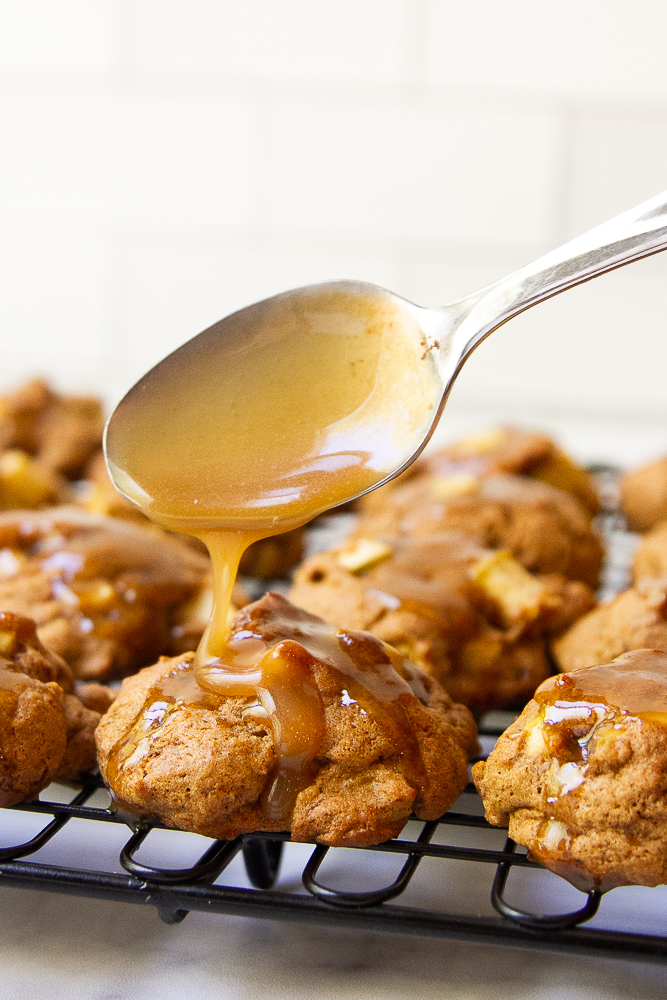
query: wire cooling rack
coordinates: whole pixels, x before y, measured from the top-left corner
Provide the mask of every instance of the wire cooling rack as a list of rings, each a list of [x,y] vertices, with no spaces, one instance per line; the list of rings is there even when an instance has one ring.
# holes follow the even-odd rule
[[[293,844],[286,834],[245,835],[227,843],[154,825],[128,827],[123,817],[110,808],[109,796],[100,779],[93,778],[79,791],[52,784],[37,800],[0,810],[0,884],[155,906],[165,923],[178,923],[191,911],[326,924],[568,951],[661,960],[667,959],[667,887],[618,889],[602,898],[598,892],[581,893],[534,862],[500,830],[486,823],[478,793],[470,784],[450,811],[433,823],[412,819],[398,838],[369,848],[329,848],[315,844]],[[600,467],[597,471],[607,503],[601,526],[611,553],[604,573],[603,592],[623,587],[632,543],[614,513],[614,471]],[[499,712],[487,714],[480,722],[480,738],[485,756],[514,716]]]
[[[329,848],[314,844],[293,845],[286,835],[246,835],[225,843],[155,825],[130,828],[109,806],[109,797],[98,778],[76,792],[52,785],[37,802],[23,803],[0,812],[2,840],[14,833],[14,845],[0,848],[0,884],[155,906],[166,923],[178,923],[191,911],[318,923],[590,953],[606,953],[664,960],[667,956],[667,920],[663,935],[649,932],[657,913],[646,914],[643,929],[622,930],[617,924],[627,924],[627,896],[604,926],[586,926],[601,910],[599,893],[581,894],[528,858],[502,831],[485,823],[478,793],[469,785],[453,809],[433,823],[412,819],[399,838],[367,849]],[[496,713],[481,725],[482,743],[490,747],[506,722]],[[664,914],[666,897],[660,890],[634,889],[633,894],[660,894],[649,909]]]

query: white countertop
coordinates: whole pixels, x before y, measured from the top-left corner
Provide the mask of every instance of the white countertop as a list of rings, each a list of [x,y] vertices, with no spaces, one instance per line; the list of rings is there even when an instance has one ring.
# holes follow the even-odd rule
[[[338,998],[402,1000],[408,997],[450,997],[480,1000],[503,997],[531,1000],[627,1000],[663,1000],[667,990],[667,965],[589,956],[322,925],[231,917],[192,911],[177,925],[164,925],[154,906],[104,901],[35,890],[3,887],[0,875],[0,1000],[183,1000]],[[424,858],[409,888],[395,903],[458,913],[492,915],[488,892],[494,865]],[[70,820],[51,842],[27,860],[68,867],[121,872],[117,854],[131,833],[123,824]],[[586,926],[667,935],[667,887],[618,889],[604,897],[599,915]],[[390,855],[341,850],[330,853],[319,876],[324,883],[359,890],[391,882],[403,860]],[[551,873],[529,874],[523,888],[521,868],[508,884],[509,901],[532,911],[577,909],[585,898]],[[151,865],[178,867],[193,863],[210,842],[190,834],[155,829],[149,836],[137,859]],[[313,847],[289,844],[276,886],[282,892],[303,892],[300,873]],[[0,841],[7,845],[45,825],[45,817],[14,810],[1,812]],[[445,842],[500,848],[505,832],[490,830],[495,842],[481,844],[477,831],[448,827]],[[240,856],[235,858],[219,879],[219,883],[249,888]]]
[[[163,1000],[186,997],[190,1000],[266,1000],[365,997],[381,1000],[452,997],[479,1000],[503,997],[531,1000],[628,1000],[663,1000],[667,986],[667,967],[612,959],[596,959],[400,935],[343,931],[305,924],[292,924],[191,913],[181,925],[165,926],[151,907],[102,902],[7,888],[1,894],[0,998],[8,1000]]]

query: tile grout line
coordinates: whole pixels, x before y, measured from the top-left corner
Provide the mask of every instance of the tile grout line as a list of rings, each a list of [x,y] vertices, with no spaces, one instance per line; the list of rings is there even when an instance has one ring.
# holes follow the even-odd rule
[[[562,111],[559,123],[559,154],[555,174],[552,199],[552,217],[551,224],[554,248],[573,236],[571,229],[571,215],[573,196],[575,128],[576,124],[576,109],[571,106],[565,106]]]

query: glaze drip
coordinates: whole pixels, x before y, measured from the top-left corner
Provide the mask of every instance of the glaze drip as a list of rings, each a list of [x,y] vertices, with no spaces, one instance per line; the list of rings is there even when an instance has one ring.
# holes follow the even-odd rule
[[[154,685],[130,731],[109,755],[108,781],[114,785],[122,768],[136,765],[151,749],[152,743],[175,712],[191,706],[215,710],[226,697],[243,700],[242,718],[270,727],[278,757],[262,793],[262,808],[271,824],[287,824],[298,793],[313,779],[326,730],[326,707],[335,705],[385,720],[400,743],[405,756],[406,778],[416,784],[425,782],[425,772],[409,715],[409,706],[417,699],[426,702],[428,697],[423,678],[400,654],[368,634],[341,631],[291,604],[278,594],[270,594],[238,615],[222,655],[203,666],[185,661]]]

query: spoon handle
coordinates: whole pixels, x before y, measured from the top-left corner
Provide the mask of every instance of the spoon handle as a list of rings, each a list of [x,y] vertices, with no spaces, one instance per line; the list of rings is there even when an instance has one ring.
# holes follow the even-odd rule
[[[667,249],[667,190],[598,226],[457,303],[460,319],[455,333],[460,361],[456,374],[469,353],[491,332],[520,312],[569,288],[628,263]]]

